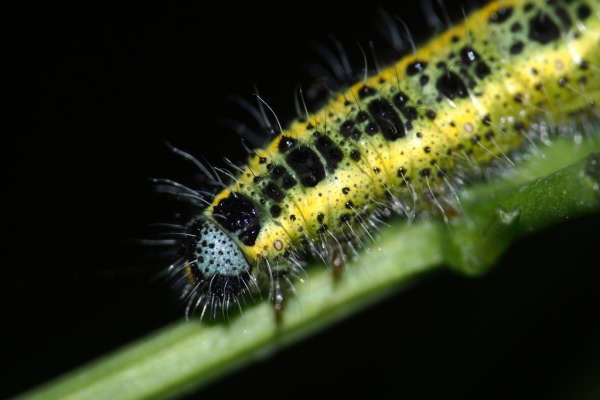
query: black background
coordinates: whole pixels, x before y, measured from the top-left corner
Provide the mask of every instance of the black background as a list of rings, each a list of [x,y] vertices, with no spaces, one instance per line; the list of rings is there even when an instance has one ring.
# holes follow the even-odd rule
[[[374,28],[375,5],[338,8],[302,3],[273,6],[225,3],[198,6],[49,6],[18,10],[11,24],[7,62],[11,72],[3,78],[17,89],[10,94],[8,111],[13,121],[3,135],[5,219],[3,240],[5,257],[2,300],[4,368],[0,397],[16,394],[144,335],[183,315],[163,282],[150,282],[161,265],[143,260],[148,250],[123,242],[147,235],[146,223],[164,221],[174,205],[152,191],[149,176],[184,180],[194,170],[166,149],[165,141],[223,167],[222,156],[241,161],[245,155],[237,134],[218,124],[220,116],[256,125],[253,119],[225,98],[236,93],[252,101],[253,82],[284,122],[293,116],[293,89],[298,82],[308,85],[313,80],[305,73],[311,62],[322,62],[309,47],[315,40],[330,44],[326,35],[333,32],[348,49],[355,66],[361,63],[355,39],[366,49],[371,38],[381,47],[388,46]],[[599,366],[598,234],[598,216],[582,221],[574,221],[516,244],[490,275],[473,281],[444,272],[332,329],[213,385],[201,395],[216,398],[255,393],[285,396],[328,392],[339,395],[364,393],[376,398],[397,394],[412,398],[458,398],[505,397],[516,393],[538,397],[561,393]],[[389,11],[402,16],[416,36],[428,36],[421,10],[380,3]]]

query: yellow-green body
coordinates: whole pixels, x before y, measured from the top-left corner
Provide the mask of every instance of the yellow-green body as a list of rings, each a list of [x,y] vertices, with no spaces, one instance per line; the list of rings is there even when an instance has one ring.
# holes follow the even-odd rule
[[[309,116],[307,121],[296,121],[264,148],[255,150],[244,171],[229,188],[216,195],[204,218],[220,221],[214,214],[222,200],[241,193],[264,209],[258,213],[261,227],[253,245],[249,246],[237,241],[248,262],[256,266],[264,261],[273,266],[300,250],[325,250],[332,245],[363,239],[376,210],[391,209],[411,215],[429,209],[440,209],[442,213],[453,213],[443,205],[443,198],[460,184],[463,178],[492,163],[508,163],[514,151],[533,138],[553,134],[554,122],[569,125],[599,113],[595,107],[600,101],[600,2],[593,0],[548,5],[544,0],[505,0],[491,3],[393,65],[337,94],[319,111]],[[277,180],[271,177],[273,167],[286,165],[286,154],[280,150],[280,141],[293,139],[296,146],[315,148],[316,139],[326,135],[340,152],[333,156],[339,163],[312,187],[296,184],[275,201],[266,194],[266,185]],[[369,109],[369,103],[375,99],[395,105],[393,98],[400,92],[410,99],[404,105],[409,118],[396,108],[406,130],[393,140],[386,139],[381,133],[371,136],[365,133],[368,122],[357,122],[358,113]],[[362,132],[358,140],[343,135],[341,131],[348,120]],[[440,90],[436,83],[445,74],[448,85]],[[267,211],[274,205],[282,210],[275,218]],[[452,77],[455,73],[465,85],[466,93]],[[361,92],[366,87],[372,95],[361,99]],[[582,3],[591,12],[583,18]],[[553,25],[559,28],[558,37],[554,37]],[[293,178],[299,179],[290,168],[286,168]],[[528,12],[526,4],[534,5]],[[324,166],[327,158],[320,157]]]

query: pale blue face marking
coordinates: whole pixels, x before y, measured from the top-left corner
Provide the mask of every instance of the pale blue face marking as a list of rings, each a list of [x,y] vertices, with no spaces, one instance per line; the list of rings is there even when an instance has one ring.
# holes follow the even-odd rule
[[[198,270],[206,279],[216,275],[235,277],[245,273],[249,273],[251,268],[238,245],[222,228],[215,223],[209,220],[203,220],[199,229],[199,234],[195,250],[190,261],[196,261]]]

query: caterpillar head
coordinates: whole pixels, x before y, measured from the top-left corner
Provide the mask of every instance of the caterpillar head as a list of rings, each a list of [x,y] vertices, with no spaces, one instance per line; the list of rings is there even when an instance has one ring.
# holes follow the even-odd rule
[[[251,279],[251,264],[247,261],[238,244],[220,225],[202,216],[190,225],[186,237],[182,243],[182,259],[188,282],[184,295],[189,296],[187,313],[201,307],[203,315],[208,308],[214,314],[218,308],[227,309],[232,303],[238,303],[239,298],[249,290],[249,283]]]

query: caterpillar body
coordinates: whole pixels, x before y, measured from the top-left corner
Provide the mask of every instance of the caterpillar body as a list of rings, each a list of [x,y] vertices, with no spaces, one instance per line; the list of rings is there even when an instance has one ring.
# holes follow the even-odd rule
[[[302,270],[302,257],[306,252],[321,257],[338,277],[344,266],[344,260],[366,246],[379,222],[393,211],[411,218],[427,212],[447,218],[457,213],[450,199],[468,176],[487,166],[511,161],[512,152],[533,140],[551,134],[557,123],[572,123],[600,116],[595,106],[600,100],[600,3],[596,0],[506,0],[494,1],[391,66],[333,96],[322,109],[292,123],[263,148],[254,150],[245,167],[240,168],[230,185],[214,196],[207,207],[181,227],[184,238],[180,243],[177,260],[169,270],[184,277],[184,297],[188,299],[188,312],[198,309],[214,314],[217,309],[239,304],[244,295],[256,291],[268,291],[279,319],[294,277]],[[203,198],[203,193],[191,194]]]

